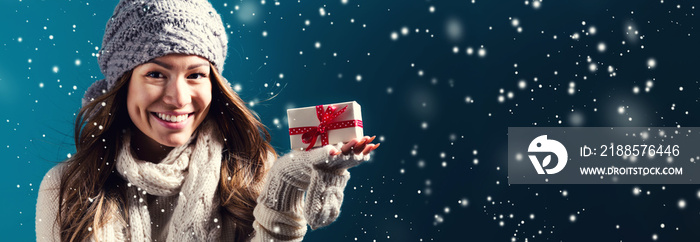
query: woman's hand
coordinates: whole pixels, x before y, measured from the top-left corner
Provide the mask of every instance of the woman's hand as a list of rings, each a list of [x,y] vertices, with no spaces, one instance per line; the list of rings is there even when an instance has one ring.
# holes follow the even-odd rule
[[[350,175],[347,169],[354,167],[368,160],[370,152],[376,149],[380,145],[371,143],[376,136],[371,137],[365,136],[366,137],[352,139],[348,143],[324,146],[323,153],[331,156],[325,159],[314,162],[309,185],[305,198],[305,202],[304,211],[307,222],[312,229],[315,229],[326,226],[336,220],[340,212],[340,208],[342,204],[344,195],[344,190],[350,177]]]
[[[361,153],[364,155],[368,155],[372,151],[379,147],[380,143],[376,144],[371,143],[377,136],[368,137],[370,136],[365,136],[361,138],[355,138],[346,143],[342,146],[340,151],[335,148],[331,149],[330,154],[334,156],[340,154],[347,155],[352,152],[357,155]]]

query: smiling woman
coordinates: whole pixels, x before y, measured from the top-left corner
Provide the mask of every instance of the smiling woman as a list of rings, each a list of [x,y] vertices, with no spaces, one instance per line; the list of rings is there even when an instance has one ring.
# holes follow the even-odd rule
[[[220,75],[227,52],[227,38],[220,17],[207,0],[163,0],[143,1],[121,0],[107,26],[98,60],[105,79],[97,81],[87,90],[74,127],[76,153],[67,160],[51,169],[42,180],[37,203],[36,232],[38,241],[301,241],[309,224],[313,229],[331,224],[338,216],[349,174],[347,170],[369,159],[369,152],[377,148],[370,137],[357,138],[345,144],[329,145],[311,151],[293,151],[279,159],[271,146],[268,131],[232,89],[227,80]]]
[[[143,147],[155,148],[162,144],[168,147],[175,147],[185,144],[192,134],[207,116],[212,98],[212,85],[209,79],[210,71],[209,61],[201,57],[192,55],[171,54],[159,57],[135,68],[130,79],[128,90],[127,108],[130,118],[139,131],[134,134],[135,141],[139,140]],[[163,154],[147,153],[163,158]]]

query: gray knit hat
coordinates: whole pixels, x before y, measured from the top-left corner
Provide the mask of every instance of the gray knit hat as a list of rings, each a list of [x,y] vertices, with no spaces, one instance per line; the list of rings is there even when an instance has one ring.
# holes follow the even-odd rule
[[[207,0],[121,0],[116,7],[112,17],[107,23],[101,50],[98,56],[99,67],[106,78],[93,83],[87,90],[82,100],[83,106],[113,88],[117,80],[126,72],[152,59],[169,54],[176,53],[197,55],[207,59],[216,66],[221,73],[227,53],[227,36],[220,16]]]

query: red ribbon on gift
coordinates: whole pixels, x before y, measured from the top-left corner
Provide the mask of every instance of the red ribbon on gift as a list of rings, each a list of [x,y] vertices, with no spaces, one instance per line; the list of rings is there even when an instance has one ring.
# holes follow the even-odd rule
[[[329,105],[324,112],[323,105],[316,105],[316,111],[317,117],[320,122],[319,126],[313,126],[290,128],[288,134],[293,135],[302,134],[302,142],[309,145],[306,149],[306,151],[311,150],[320,135],[323,146],[328,145],[329,142],[328,137],[328,131],[331,130],[352,127],[363,127],[362,120],[352,120],[333,122],[331,122],[347,109],[347,105],[341,109],[336,111],[337,108],[333,105]]]

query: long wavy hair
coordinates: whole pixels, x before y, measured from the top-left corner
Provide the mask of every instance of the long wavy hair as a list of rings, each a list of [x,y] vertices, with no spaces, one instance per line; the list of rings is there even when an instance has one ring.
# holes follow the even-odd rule
[[[85,105],[79,112],[76,118],[74,135],[76,153],[65,162],[66,168],[60,179],[58,221],[61,241],[82,241],[94,235],[111,219],[117,219],[123,222],[128,221],[127,202],[125,198],[125,182],[116,169],[116,161],[117,153],[122,146],[122,134],[132,126],[126,106],[128,87],[133,72],[129,71],[120,78],[113,89]],[[215,121],[223,138],[224,146],[218,194],[220,198],[223,217],[235,225],[235,236],[237,241],[245,241],[253,235],[253,212],[259,192],[256,188],[262,181],[266,171],[268,154],[277,155],[269,142],[271,138],[266,128],[260,121],[258,116],[248,109],[242,99],[234,93],[214,66],[211,65],[210,79],[212,83],[212,100],[207,118]]]

